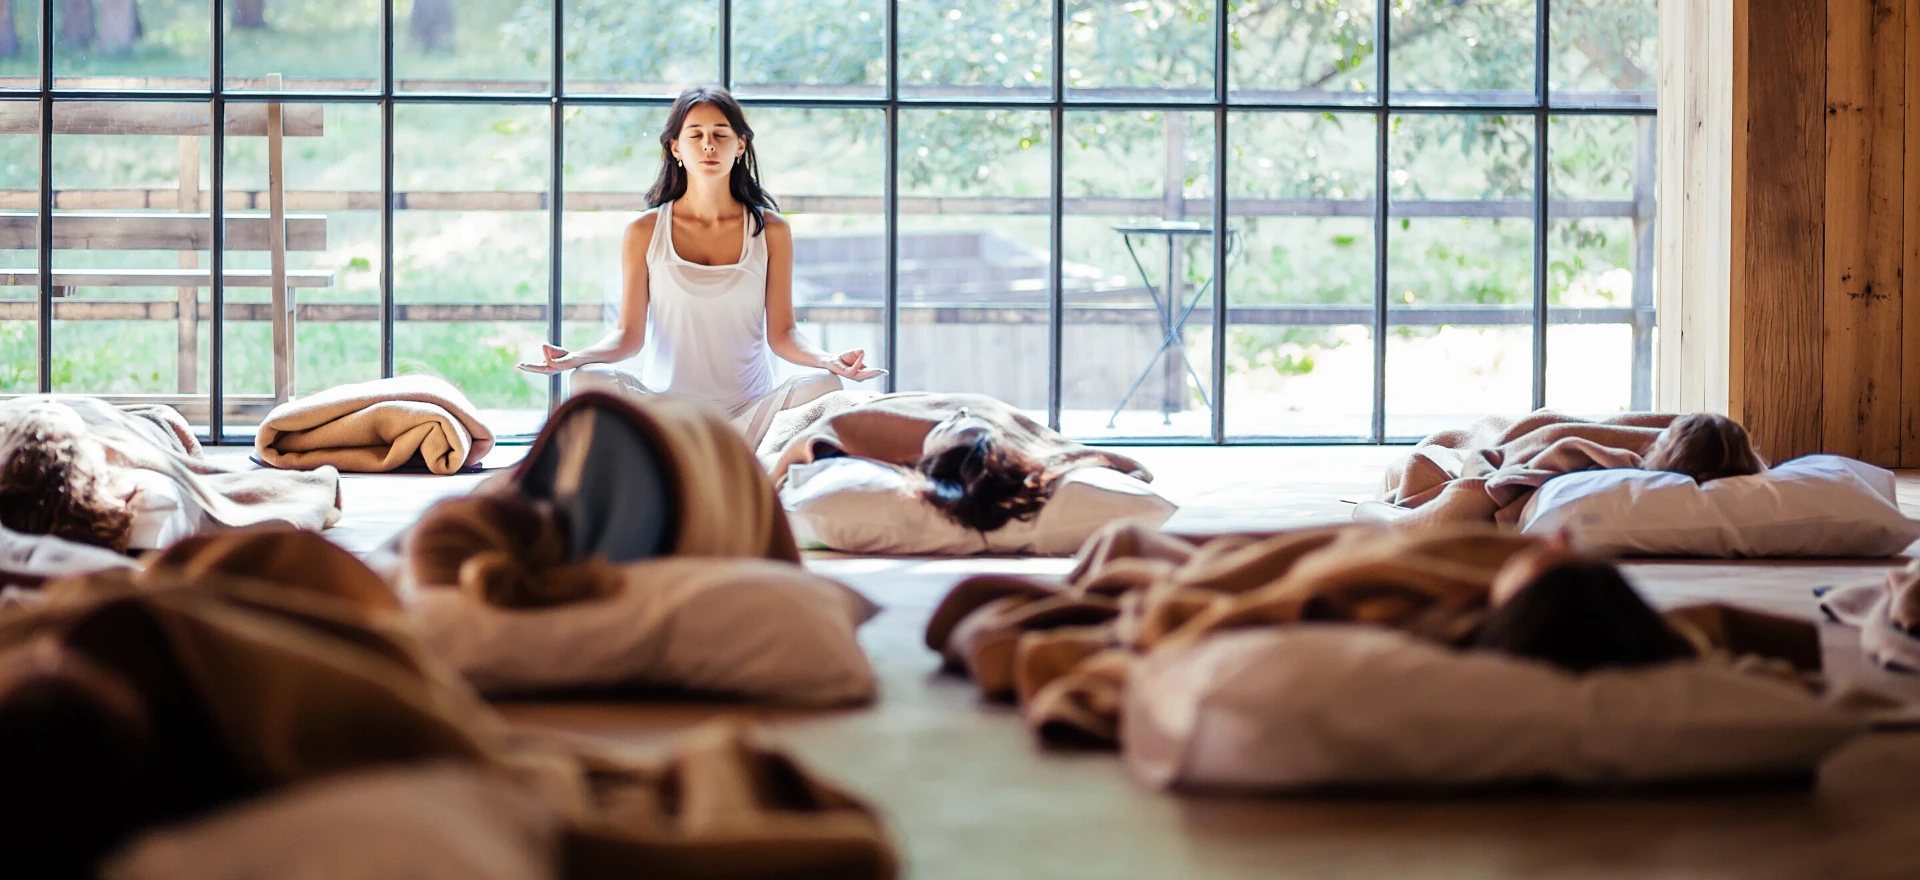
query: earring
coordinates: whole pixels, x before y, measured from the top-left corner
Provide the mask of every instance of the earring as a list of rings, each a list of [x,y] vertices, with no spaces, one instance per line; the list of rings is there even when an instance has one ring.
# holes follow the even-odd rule
[[[676,158],[676,165],[679,167],[684,168],[684,161],[680,159]]]

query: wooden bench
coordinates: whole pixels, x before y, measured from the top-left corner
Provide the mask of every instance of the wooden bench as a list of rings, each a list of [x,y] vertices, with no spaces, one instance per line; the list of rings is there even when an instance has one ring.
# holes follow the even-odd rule
[[[73,102],[55,106],[55,135],[134,135],[179,137],[179,187],[173,213],[143,214],[59,209],[52,218],[52,247],[57,250],[171,250],[179,252],[178,268],[128,269],[56,269],[51,272],[52,294],[60,300],[51,318],[81,317],[87,306],[144,309],[153,321],[168,311],[178,326],[177,395],[119,395],[112,399],[177,402],[198,415],[206,411],[206,399],[197,393],[199,322],[213,314],[199,303],[199,290],[213,285],[211,271],[199,265],[199,252],[213,249],[212,215],[204,210],[200,176],[200,138],[212,135],[209,103]],[[265,213],[225,213],[225,250],[268,252],[270,269],[225,269],[222,282],[229,288],[269,288],[274,372],[272,397],[228,395],[229,410],[261,411],[291,396],[294,386],[296,290],[332,287],[333,271],[287,269],[287,251],[319,252],[327,248],[327,222],[322,215],[288,215],[285,210],[284,137],[321,137],[324,133],[324,108],[314,104],[288,105],[271,102],[226,104],[226,136],[263,137],[267,139],[268,209]],[[36,250],[40,246],[36,211],[0,211],[0,249]],[[74,301],[78,290],[96,287],[174,287],[176,299],[156,302]],[[37,102],[0,102],[0,134],[36,134],[40,128]],[[41,270],[0,270],[0,286],[39,286]],[[0,303],[0,320],[39,318],[35,302]],[[268,88],[278,88],[278,76],[268,78]]]

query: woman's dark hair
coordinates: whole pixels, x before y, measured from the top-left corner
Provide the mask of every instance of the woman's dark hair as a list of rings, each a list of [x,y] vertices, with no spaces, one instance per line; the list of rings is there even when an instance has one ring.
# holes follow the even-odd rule
[[[1014,519],[1030,519],[1046,504],[1044,468],[984,435],[965,443],[960,443],[918,461],[915,469],[929,480],[922,496],[942,513],[959,524],[984,533],[998,529]]]
[[[1474,640],[1474,646],[1550,663],[1579,674],[1597,668],[1647,666],[1693,657],[1693,649],[1639,595],[1613,565],[1603,562],[1573,562],[1550,568],[1490,612]]]
[[[1739,423],[1723,415],[1704,413],[1696,413],[1679,417],[1669,425],[1644,460],[1643,468],[1686,474],[1702,484],[1722,478],[1755,474],[1766,470],[1767,463],[1753,448],[1748,434]]]
[[[777,204],[760,183],[752,132],[741,106],[726,89],[716,86],[704,86],[683,91],[673,104],[661,133],[662,163],[658,177],[646,196],[649,207],[657,207],[680,198],[687,190],[687,171],[675,162],[671,144],[679,137],[687,116],[695,106],[710,105],[721,111],[743,146],[743,159],[730,170],[729,191],[733,198],[745,206],[753,221],[753,235],[762,234],[765,225],[764,210],[777,209]]]
[[[22,533],[52,536],[124,552],[131,537],[132,515],[123,505],[112,504],[100,489],[103,475],[86,468],[81,449],[82,438],[52,417],[52,412],[42,411],[27,414],[6,427],[6,438],[0,445],[0,510],[0,525]]]

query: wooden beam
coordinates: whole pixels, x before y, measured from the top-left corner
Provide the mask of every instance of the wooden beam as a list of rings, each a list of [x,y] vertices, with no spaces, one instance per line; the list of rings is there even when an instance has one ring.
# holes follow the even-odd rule
[[[1823,255],[1826,185],[1826,5],[1795,0],[1746,0],[1746,62],[1734,77],[1745,85],[1745,122],[1733,128],[1744,144],[1744,167],[1735,169],[1742,197],[1734,199],[1734,221],[1744,227],[1738,252],[1741,276],[1732,296],[1739,379],[1734,414],[1744,422],[1760,452],[1773,462],[1820,450],[1823,442],[1824,343]]]
[[[1902,314],[1903,189],[1905,0],[1826,0],[1824,231],[1824,374],[1821,443],[1811,448],[1888,466],[1899,463]]]
[[[212,223],[208,213],[145,214],[73,212],[56,214],[53,219],[54,249],[92,250],[207,250],[212,246]],[[269,245],[269,218],[257,215],[227,215],[227,250],[267,250]],[[313,215],[291,215],[287,217],[287,249],[298,251],[322,251],[327,249],[326,217]],[[0,249],[30,249],[38,247],[36,212],[0,211]]]
[[[53,128],[56,135],[112,135],[211,136],[210,105],[203,103],[90,101],[66,101],[55,105]],[[226,108],[226,133],[231,136],[266,136],[268,103],[227,103]],[[38,103],[29,101],[0,101],[0,134],[38,134],[40,121]],[[285,136],[319,137],[324,135],[324,106],[319,104],[288,104],[283,105],[286,120]]]
[[[1907,99],[1903,123],[1905,147],[1902,186],[1904,197],[1902,278],[1916,278],[1915,290],[1903,289],[1900,302],[1902,353],[1900,393],[1900,466],[1920,468],[1920,106],[1920,53],[1920,13],[1908,8],[1905,16],[1904,91]]]

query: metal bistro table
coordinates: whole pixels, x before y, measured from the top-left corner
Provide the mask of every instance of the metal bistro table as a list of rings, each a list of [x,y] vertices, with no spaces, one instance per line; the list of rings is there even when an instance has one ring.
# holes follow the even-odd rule
[[[1191,314],[1206,295],[1214,280],[1210,276],[1184,304],[1180,302],[1179,281],[1176,275],[1179,265],[1180,241],[1182,237],[1212,236],[1213,228],[1190,221],[1163,221],[1151,223],[1114,225],[1113,230],[1119,233],[1150,297],[1163,334],[1163,340],[1109,417],[1108,429],[1114,428],[1116,419],[1171,348],[1193,381],[1204,405],[1211,408],[1206,382],[1201,380],[1188,358],[1183,339],[1184,327]],[[1149,272],[1141,261],[1133,243],[1134,235],[1166,237],[1167,277],[1163,288],[1156,289]],[[1170,425],[1173,402],[1170,395],[1162,401],[1163,424]],[[1237,236],[1229,229],[1225,245],[1230,255]],[[1177,382],[1177,371],[1172,370],[1169,359],[1169,383]]]

